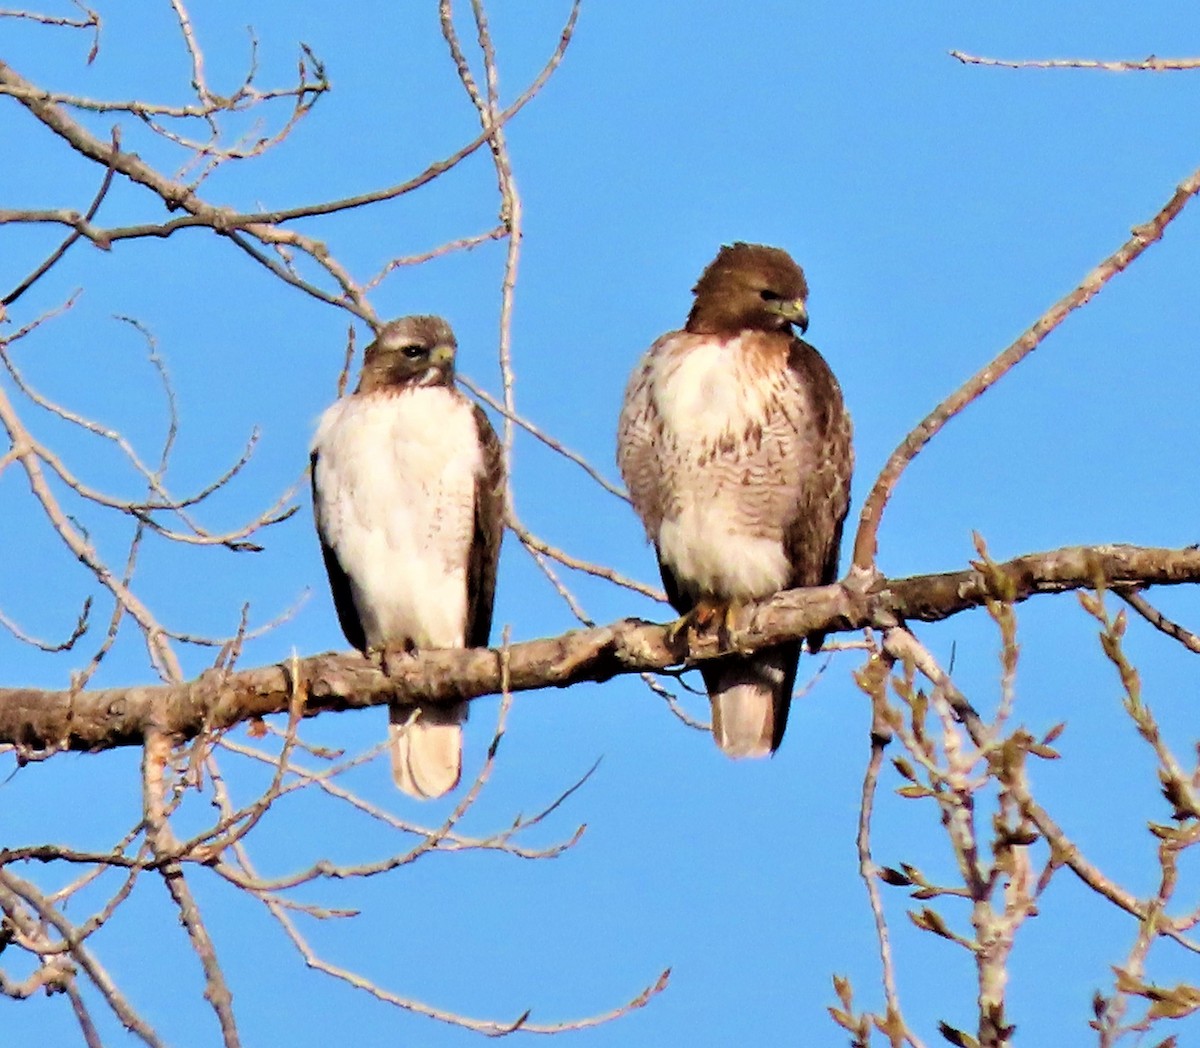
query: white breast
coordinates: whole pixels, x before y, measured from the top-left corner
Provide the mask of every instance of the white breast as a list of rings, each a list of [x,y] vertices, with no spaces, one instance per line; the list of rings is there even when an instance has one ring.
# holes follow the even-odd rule
[[[348,576],[369,647],[410,643],[421,649],[463,646],[467,608],[466,566],[473,534],[475,486],[482,462],[472,405],[446,388],[415,388],[345,398],[332,405],[320,420],[312,448],[318,452],[315,479],[322,535]]]
[[[729,598],[747,599],[774,593],[786,585],[791,571],[782,542],[783,520],[776,519],[778,500],[764,490],[773,480],[743,440],[748,430],[768,425],[772,396],[778,393],[778,381],[765,375],[749,375],[740,338],[689,343],[686,352],[660,354],[652,365],[651,387],[656,409],[663,420],[663,455],[668,464],[663,474],[672,492],[656,540],[660,556],[689,590]]]
[[[652,363],[651,384],[655,405],[667,428],[682,445],[699,447],[742,433],[747,425],[764,422],[767,409],[767,398],[762,384],[748,380],[744,365],[745,354],[739,337],[728,339],[714,338],[690,343],[686,351],[660,353]]]
[[[747,600],[772,594],[786,587],[790,572],[790,567],[780,538],[750,535],[738,528],[736,519],[718,502],[705,505],[686,503],[677,517],[664,519],[659,531],[658,546],[660,555],[687,589],[699,594],[710,594],[727,599]]]

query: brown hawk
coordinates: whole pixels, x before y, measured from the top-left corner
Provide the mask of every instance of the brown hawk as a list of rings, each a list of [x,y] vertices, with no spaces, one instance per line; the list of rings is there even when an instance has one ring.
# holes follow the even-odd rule
[[[384,325],[366,352],[357,390],[328,407],[319,422],[311,450],[311,475],[316,525],[338,617],[348,643],[365,653],[392,654],[426,648],[484,647],[488,643],[499,553],[503,533],[505,476],[500,444],[483,411],[454,386],[455,338],[447,322],[435,316],[409,316]],[[389,733],[393,776],[398,787],[417,798],[439,797],[459,783],[465,705],[391,705]]]
[[[729,616],[732,606],[790,588],[829,584],[837,579],[840,538],[848,507],[852,467],[851,424],[837,380],[817,350],[792,332],[807,330],[807,285],[802,270],[783,249],[739,242],[722,248],[693,288],[695,299],[684,328],[659,337],[636,367],[627,389],[619,424],[618,465],[657,555],[666,592],[673,607],[685,616]],[[777,750],[785,729],[801,644],[798,640],[747,655],[728,655],[700,666],[711,702],[715,742],[731,757],[764,756]],[[824,635],[809,635],[809,650],[818,651]]]

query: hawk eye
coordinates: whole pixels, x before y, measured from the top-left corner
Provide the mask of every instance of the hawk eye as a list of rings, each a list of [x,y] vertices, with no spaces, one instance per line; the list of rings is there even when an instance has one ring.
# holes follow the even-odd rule
[[[414,360],[425,354],[426,350],[424,346],[417,344],[410,344],[401,347],[400,351],[404,357],[410,360]]]
[[[760,291],[760,297],[763,301],[772,302],[781,300],[781,296],[777,293],[769,289],[764,289]]]

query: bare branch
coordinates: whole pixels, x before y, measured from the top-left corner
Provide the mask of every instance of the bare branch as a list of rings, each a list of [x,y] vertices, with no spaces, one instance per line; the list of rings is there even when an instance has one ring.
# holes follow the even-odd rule
[[[0,300],[0,316],[4,309],[16,301],[57,263],[71,246],[84,234],[77,227],[37,268],[10,292]],[[114,170],[111,164],[107,167],[98,191],[82,217],[81,226],[88,228],[110,188],[113,180]],[[118,150],[120,141],[119,129],[114,127],[112,133],[111,146],[114,156]]]
[[[528,550],[535,555],[544,555],[570,568],[608,581],[654,600],[665,603],[667,598],[661,590],[627,577],[611,568],[575,557],[557,548],[530,532],[510,510],[508,517],[508,526]],[[581,621],[589,621],[580,614]]]
[[[857,676],[859,684],[872,700],[873,715],[870,736],[870,757],[865,771],[860,801],[857,843],[860,875],[865,885],[875,925],[886,1004],[886,1014],[882,1025],[894,1048],[901,1048],[906,1042],[916,1048],[924,1048],[923,1043],[909,1031],[901,1013],[889,932],[878,884],[880,869],[872,857],[870,841],[871,827],[876,792],[885,749],[893,737],[885,709],[888,668],[892,662],[881,653],[874,656]]]
[[[1020,69],[1032,68],[1047,69],[1080,69],[1119,72],[1141,71],[1162,72],[1200,69],[1200,58],[1162,58],[1152,55],[1140,60],[1051,59],[1045,60],[1010,60],[976,56],[957,50],[950,50],[947,54],[964,64]]]
[[[174,857],[178,851],[178,843],[171,828],[164,805],[164,771],[171,763],[171,744],[169,738],[159,730],[148,731],[143,751],[142,771],[144,818],[147,835],[157,859],[166,860],[159,870],[205,975],[205,997],[217,1015],[226,1048],[239,1048],[240,1041],[232,1011],[232,997],[216,956],[215,949],[180,864]]]
[[[573,33],[580,2],[576,2],[561,35],[560,42],[540,72],[514,102],[499,113],[493,125],[458,150],[408,180],[389,187],[318,204],[243,214],[201,203],[187,187],[159,176],[139,161],[130,161],[131,154],[122,153],[116,169],[133,181],[153,189],[169,206],[183,207],[189,215],[161,224],[149,224],[102,231],[88,230],[83,233],[102,245],[133,237],[164,237],[184,228],[207,226],[222,234],[242,229],[257,234],[259,226],[276,226],[300,218],[328,215],[399,197],[424,186],[460,163],[490,140],[494,127],[503,127],[538,94],[562,60]],[[0,61],[0,93],[10,94],[28,107],[31,112],[91,160],[108,163],[107,151],[63,114],[54,112],[54,96],[23,79],[9,66]],[[0,221],[19,221],[21,212],[0,212]]]
[[[711,630],[682,637],[665,627],[627,618],[607,626],[511,645],[510,654],[512,691],[565,686],[586,680],[603,681],[617,675],[659,671],[716,657],[731,649],[747,653],[812,633],[891,627],[901,621],[937,621],[997,599],[1018,603],[1035,595],[1090,588],[1100,576],[1114,585],[1152,584],[1165,585],[1200,582],[1200,550],[1106,546],[1065,548],[959,572],[890,580],[868,593],[843,585],[788,591],[742,610],[728,631]],[[288,710],[294,688],[304,699],[306,717],[330,710],[360,709],[395,702],[461,701],[500,691],[496,652],[486,649],[428,650],[406,661],[399,675],[389,678],[371,661],[356,653],[316,655],[285,666],[268,666],[224,676],[210,671],[191,683],[156,687],[140,686],[77,692],[0,688],[0,741],[33,754],[69,749],[91,750],[141,744],[153,709],[164,710],[164,730],[181,739]]]
[[[1090,272],[1078,287],[1056,303],[1010,346],[941,403],[909,434],[890,456],[865,501],[853,547],[853,565],[863,571],[870,571],[875,565],[878,529],[886,505],[904,469],[929,441],[956,415],[995,384],[1000,378],[1036,349],[1042,342],[1070,313],[1088,303],[1116,275],[1125,269],[1151,245],[1161,238],[1165,229],[1200,190],[1200,168],[1178,186],[1171,198],[1151,220],[1133,229],[1131,238]]]
[[[17,922],[20,929],[42,944],[42,952],[53,952],[54,947],[38,926],[42,922],[58,936],[72,958],[80,967],[124,1026],[151,1048],[164,1048],[164,1044],[150,1026],[135,1012],[106,971],[86,946],[77,940],[76,933],[71,924],[59,910],[52,906],[34,885],[6,869],[0,869],[0,907],[9,919]],[[26,906],[37,914],[36,922],[28,912]]]
[[[157,620],[140,599],[108,569],[89,540],[63,511],[48,484],[42,470],[36,443],[20,421],[6,395],[0,389],[0,424],[5,427],[29,482],[31,490],[59,536],[75,556],[86,565],[138,623],[145,635],[148,649],[153,662],[165,678],[174,681],[183,680],[182,669]]]
[[[85,599],[76,623],[68,637],[61,642],[49,642],[41,640],[28,634],[2,612],[0,612],[0,625],[10,632],[17,640],[49,653],[69,651],[86,632],[91,606],[91,596]]]
[[[92,29],[92,42],[85,62],[90,65],[95,59],[99,51],[100,41],[101,22],[99,14],[77,0],[72,0],[73,4],[81,13],[83,17],[74,19],[29,11],[9,9],[0,9],[0,18],[12,18],[36,22],[46,26],[88,29]]]
[[[1181,643],[1190,651],[1200,654],[1200,637],[1168,618],[1151,604],[1137,589],[1114,587],[1114,592],[1148,622],[1157,629]]]
[[[469,251],[484,243],[504,238],[507,234],[507,227],[502,224],[482,233],[449,241],[431,250],[390,260],[378,274],[364,284],[364,290],[373,290],[389,275],[397,269],[419,265],[458,251]],[[468,388],[474,388],[464,381]]]
[[[605,490],[628,504],[629,496],[624,490],[603,476],[580,454],[571,450],[528,420],[508,408],[484,389],[465,376],[459,375],[458,382],[503,417],[525,430],[552,450],[577,465]]]

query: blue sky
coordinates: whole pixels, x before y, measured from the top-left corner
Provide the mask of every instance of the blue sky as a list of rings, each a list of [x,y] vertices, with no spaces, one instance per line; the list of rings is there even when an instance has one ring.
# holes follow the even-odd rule
[[[937,401],[1003,348],[1157,210],[1198,163],[1194,75],[993,69],[960,65],[949,49],[1010,58],[1200,55],[1200,13],[1188,3],[850,5],[818,2],[585,4],[563,67],[507,131],[526,221],[513,328],[518,410],[613,477],[614,427],[626,376],[643,349],[686,316],[691,284],[721,243],[741,238],[786,247],[808,272],[812,340],[837,371],[854,418],[858,468],[852,517],[888,453]],[[486,854],[432,855],[383,879],[306,889],[306,900],[362,908],[362,917],[309,929],[326,955],[411,998],[484,1018],[570,1019],[612,1008],[672,966],[671,988],[632,1017],[564,1040],[581,1045],[843,1044],[826,1014],[834,971],[852,976],[860,1006],[881,1009],[874,936],[853,844],[870,716],[842,653],[793,710],[787,741],[770,762],[732,765],[634,679],[516,697],[494,778],[468,824],[479,833],[548,802],[602,757],[596,775],[531,837],[544,845],[588,824],[581,844],[553,862]],[[880,567],[894,575],[965,567],[977,530],[999,558],[1081,542],[1180,546],[1200,541],[1194,483],[1197,213],[1187,210],[1161,241],[934,441],[903,477],[880,531]],[[216,528],[253,516],[300,476],[315,419],[334,394],[349,316],[284,286],[223,240],[196,231],[99,250],[82,243],[10,312],[17,326],[83,288],[76,306],[22,345],[17,361],[47,394],[118,427],[152,459],[166,419],[140,337],[113,315],[132,315],[154,333],[178,393],[181,430],[169,481],[181,493],[201,486],[236,458],[255,425],[263,435],[250,467],[202,516]],[[302,39],[326,62],[335,89],[281,147],[261,160],[228,166],[204,186],[205,199],[239,208],[295,206],[400,182],[477,134],[477,122],[445,52],[433,2],[358,6],[263,1],[192,13],[214,87],[231,91],[245,69],[248,24],[260,40],[261,84],[286,82]],[[1144,822],[1167,819],[1148,754],[1121,713],[1118,684],[1073,596],[1022,606],[1016,717],[1037,732],[1066,719],[1062,761],[1033,769],[1044,802],[1100,865],[1136,892],[1152,888],[1155,848]],[[137,591],[174,629],[230,634],[246,599],[258,624],[310,594],[292,620],[246,648],[244,666],[342,647],[303,494],[299,514],[265,534],[260,555],[146,544]],[[248,1044],[460,1045],[476,1036],[398,1012],[307,970],[260,907],[196,875]],[[1017,945],[1010,1010],[1023,1043],[1088,1044],[1091,992],[1107,988],[1136,931],[1061,873]],[[110,4],[99,56],[88,68],[84,36],[0,21],[0,57],[41,86],[95,97],[185,100],[190,73],[169,4]],[[0,840],[107,846],[137,817],[136,753],[59,757],[4,781]],[[387,261],[496,224],[495,176],[483,151],[423,190],[375,209],[301,224],[363,280]],[[197,968],[159,886],[144,883],[95,947],[170,1044],[217,1044]],[[630,510],[534,441],[518,437],[513,476],[517,510],[530,529],[572,553],[653,583],[654,559]],[[64,635],[94,583],[35,515],[22,477],[0,474],[0,609],[40,636]],[[458,331],[461,369],[493,392],[502,243],[395,274],[371,298],[380,315],[440,312]],[[906,1016],[930,1045],[938,1022],[972,1025],[973,967],[961,949],[910,928],[903,891],[885,888]],[[100,178],[11,103],[0,106],[0,207],[84,207]],[[402,846],[340,806],[307,800],[280,806],[258,831],[262,869],[283,874],[324,855],[357,862]],[[1135,621],[1127,641],[1151,703],[1184,761],[1195,738],[1196,659]],[[885,770],[874,836],[877,860],[950,877],[953,864],[931,807],[893,795],[900,778]],[[522,90],[553,48],[568,5],[495,3],[490,11],[506,101]],[[572,628],[575,618],[509,536],[495,616],[520,641]],[[997,697],[997,634],[977,612],[919,632],[979,707]],[[132,496],[141,489],[116,454],[25,410],[89,481]],[[0,634],[5,682],[62,688],[84,655],[40,656]],[[604,583],[566,573],[592,619],[665,618],[667,609]],[[0,1005],[4,1028],[52,1044],[74,1035],[67,1007],[46,1001]],[[0,263],[5,291],[42,259],[61,231],[4,227]],[[364,748],[383,736],[384,712],[324,717],[305,731],[322,745]],[[411,808],[378,761],[351,778],[363,794],[413,819],[435,819],[446,807]],[[96,683],[149,683],[144,647],[132,631],[119,641]],[[98,219],[109,226],[166,217],[148,193],[116,185]],[[1160,943],[1148,971],[1166,984],[1197,978],[1194,957]],[[468,768],[481,761],[498,703],[476,702],[468,732]],[[179,157],[126,119],[125,144],[170,171]],[[97,517],[84,518],[103,552],[119,560],[128,530]],[[1196,595],[1173,591],[1155,599],[1183,622],[1200,623]],[[230,782],[247,798],[262,778],[229,761]],[[191,651],[184,666],[198,674],[212,653]],[[105,138],[113,117],[85,120]]]

